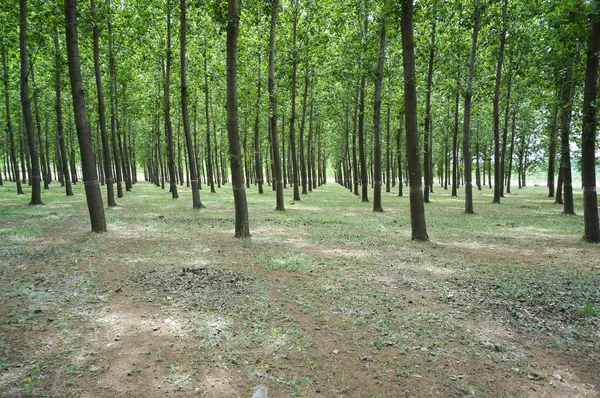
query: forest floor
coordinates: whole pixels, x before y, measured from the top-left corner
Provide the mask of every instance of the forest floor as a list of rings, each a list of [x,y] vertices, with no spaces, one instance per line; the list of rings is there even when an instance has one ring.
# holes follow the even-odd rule
[[[248,193],[252,240],[233,239],[233,204],[230,184],[214,194],[201,190],[205,210],[192,211],[190,190],[183,188],[180,200],[171,200],[169,193],[142,181],[107,213],[108,234],[91,234],[82,183],[75,185],[76,197],[65,197],[58,183],[43,193],[44,206],[29,207],[27,196],[16,196],[13,184],[0,188],[0,397],[250,397],[256,385],[267,384],[270,397],[600,397],[600,245],[584,244],[581,192],[576,190],[576,216],[563,216],[541,186],[515,190],[499,205],[491,205],[492,190],[475,191],[475,215],[464,215],[462,189],[456,199],[437,186],[426,212],[431,243],[410,242],[409,198],[383,193],[384,213],[372,213],[370,205],[332,182],[292,204],[290,188],[286,192],[286,213],[274,212],[275,198],[269,186],[260,197],[254,187]]]

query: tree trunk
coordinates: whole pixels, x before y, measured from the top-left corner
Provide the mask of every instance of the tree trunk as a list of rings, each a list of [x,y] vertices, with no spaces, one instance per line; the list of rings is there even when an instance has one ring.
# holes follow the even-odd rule
[[[364,63],[366,63],[364,53],[360,65],[361,79],[360,83],[359,116],[358,135],[359,133],[359,150],[361,173],[362,197],[362,202],[368,202],[368,175],[367,170],[365,134],[364,124],[365,102],[365,67]],[[368,0],[365,0],[364,9],[364,23],[362,33],[362,40],[366,42],[367,31],[368,27]],[[362,52],[366,52],[364,48]]]
[[[237,70],[237,45],[239,17],[238,12],[238,4],[237,0],[228,0],[227,43],[226,41],[227,55],[226,63],[227,75],[227,124],[229,144],[230,163],[232,178],[232,183],[235,211],[235,238],[241,238],[250,237],[247,202],[244,184],[244,174],[239,142],[238,125]]]
[[[386,22],[383,18],[380,35],[379,54],[374,96],[374,113],[373,136],[374,166],[374,191],[373,212],[383,212],[381,192],[382,186],[382,171],[381,162],[382,158],[381,147],[381,95],[384,69],[384,65],[386,38]]]
[[[573,193],[571,169],[570,144],[570,130],[572,107],[573,75],[573,67],[574,59],[571,59],[567,67],[561,91],[561,97],[562,101],[560,118],[561,128],[561,172],[563,176],[563,195],[564,205],[562,214],[571,215],[575,214],[574,209]]]
[[[208,182],[206,183],[210,185],[211,193],[216,193],[214,185],[213,170],[212,166],[211,143],[211,134],[209,112],[209,97],[208,74],[207,63],[206,44],[205,40],[204,59],[204,83],[205,105],[206,131],[206,166]]]
[[[17,160],[15,148],[15,142],[10,111],[9,86],[7,65],[6,58],[6,44],[2,41],[2,59],[3,71],[4,93],[5,101],[6,119],[10,145],[10,162],[12,166],[14,181],[16,182],[17,194],[24,194],[19,173],[19,166]]]
[[[173,199],[178,199],[177,182],[173,138],[171,117],[170,114],[170,85],[171,63],[172,52],[171,51],[171,7],[170,0],[167,0],[167,39],[166,62],[166,67],[164,83],[165,130],[167,143],[168,163],[170,182],[170,190]]]
[[[436,23],[435,8],[433,12],[431,34],[431,39],[429,51],[428,72],[426,98],[425,126],[424,137],[424,186],[424,203],[430,203],[430,187],[433,183],[431,179],[431,165],[429,161],[430,151],[434,150],[430,147],[429,142],[431,126],[431,96],[433,77],[433,70],[435,51],[436,29]]]
[[[293,37],[292,60],[292,70],[291,93],[291,108],[290,129],[289,133],[290,141],[291,165],[293,184],[293,201],[300,201],[299,186],[299,176],[296,152],[295,123],[296,119],[296,94],[297,72],[297,33],[298,7],[298,0],[292,1],[293,15]]]
[[[553,107],[549,141],[548,160],[548,173],[547,177],[548,197],[555,197],[555,189],[554,180],[556,160],[556,140],[557,126],[558,104],[558,97],[556,99],[556,103]]]
[[[470,55],[469,66],[465,96],[463,127],[463,155],[465,186],[465,213],[470,214],[474,214],[473,204],[472,181],[472,158],[470,148],[470,118],[472,95],[472,83],[474,72],[480,17],[480,5],[479,0],[477,0],[475,7],[471,50]]]
[[[99,48],[99,37],[98,16],[96,10],[95,0],[91,0],[91,7],[93,19],[93,51],[95,76],[98,101],[98,113],[102,144],[102,149],[104,164],[104,170],[107,192],[107,198],[108,206],[112,207],[117,205],[115,200],[114,193],[113,175],[112,173],[110,148],[109,144],[105,118],[105,110],[104,97],[101,79],[101,70]]]
[[[478,118],[477,123],[477,127],[476,148],[476,183],[478,190],[482,190],[481,181],[480,159],[480,142],[479,138],[480,134],[480,122]],[[484,171],[484,176],[485,174],[485,169]]]
[[[457,197],[458,177],[458,148],[459,110],[459,105],[460,93],[459,89],[460,79],[460,67],[457,72],[456,87],[455,99],[454,118],[454,126],[452,138],[452,166],[451,197]]]
[[[303,99],[303,107],[300,130],[299,137],[300,163],[300,172],[302,188],[302,194],[308,194],[307,187],[307,170],[305,158],[304,138],[305,126],[307,110],[307,102],[309,86],[309,65],[308,42],[307,45],[307,51],[305,67],[305,77]]]
[[[109,14],[108,23],[109,47],[109,68],[110,90],[110,103],[111,135],[111,141],[115,167],[115,172],[117,183],[117,198],[123,198],[122,179],[122,173],[119,154],[117,138],[116,113],[116,64],[114,52],[114,37],[113,37],[111,20]],[[110,0],[108,0],[107,7],[111,6]]]
[[[78,137],[85,190],[92,229],[92,232],[106,232],[106,224],[102,197],[98,180],[92,142],[87,120],[82,79],[80,69],[80,64],[77,31],[76,0],[65,0],[66,37],[69,73],[75,120]]]
[[[30,205],[38,205],[43,204],[41,198],[41,181],[39,160],[37,147],[28,91],[28,65],[27,32],[27,4],[26,0],[20,0],[20,29],[19,29],[21,80],[21,101],[23,109],[23,116],[31,161],[31,180],[32,192]]]
[[[396,138],[397,160],[397,169],[399,182],[398,185],[399,189],[398,194],[399,198],[403,196],[403,185],[402,154],[402,118],[400,118],[398,130]]]
[[[412,240],[425,241],[429,240],[426,229],[423,194],[422,187],[419,150],[419,137],[417,127],[417,105],[415,59],[414,54],[413,29],[412,15],[413,11],[413,0],[402,0],[402,20],[401,24],[402,40],[402,49],[404,76],[405,117],[406,125],[406,148],[410,185],[410,197]]]
[[[41,176],[43,180],[45,190],[49,189],[49,182],[47,166],[46,161],[46,157],[44,153],[44,147],[42,139],[41,123],[38,102],[38,91],[37,87],[35,83],[34,72],[34,67],[33,62],[30,62],[30,67],[31,78],[34,96],[34,107],[36,124],[37,136],[37,145],[38,145],[41,164]]]
[[[585,79],[582,136],[582,175],[584,222],[584,240],[596,243],[600,242],[600,232],[596,186],[595,142],[596,138],[596,92],[598,77],[598,53],[600,49],[600,1],[596,0],[594,4],[596,8],[590,20]]]
[[[512,65],[509,57],[508,81],[508,85],[506,99],[505,111],[504,120],[504,124],[502,136],[501,159],[500,158],[501,166],[501,174],[502,178],[500,186],[500,196],[504,197],[505,171],[506,154],[507,146],[508,126],[509,122],[510,110],[510,99],[512,83]]]
[[[263,194],[263,182],[262,164],[260,146],[260,108],[261,86],[261,54],[259,50],[258,55],[258,78],[257,89],[256,112],[254,128],[254,140],[255,162],[256,176],[258,184],[258,188],[259,194]]]
[[[503,60],[504,60],[504,52],[506,33],[508,21],[507,20],[507,6],[508,0],[502,0],[502,26],[499,39],[500,40],[498,55],[495,86],[493,101],[493,115],[494,149],[494,194],[493,203],[500,204],[501,190],[503,182],[500,154],[500,131],[499,108],[501,81]]]
[[[192,135],[190,129],[188,110],[188,94],[187,71],[186,46],[187,35],[186,0],[180,0],[180,63],[181,69],[180,73],[181,87],[181,101],[183,122],[188,158],[188,171],[191,182],[193,209],[199,209],[204,207],[201,202],[199,188],[199,183],[198,170],[196,162],[196,157],[193,145]]]
[[[506,189],[506,193],[511,193],[511,180],[512,170],[514,151],[515,136],[516,118],[516,109],[515,109],[512,120],[511,137],[511,141],[508,162],[507,178]]]
[[[391,181],[390,177],[391,171],[391,167],[390,160],[391,162],[390,153],[390,147],[391,143],[390,138],[390,122],[391,124],[390,108],[388,104],[387,120],[386,125],[386,160],[385,164],[386,170],[386,191],[387,193],[391,192]]]
[[[283,170],[282,175],[283,173],[283,188],[287,188],[287,176],[288,176],[286,168],[286,155],[285,144],[286,140],[285,129],[285,114],[283,114],[282,117],[281,130],[282,130],[281,134],[282,154],[281,163]]]

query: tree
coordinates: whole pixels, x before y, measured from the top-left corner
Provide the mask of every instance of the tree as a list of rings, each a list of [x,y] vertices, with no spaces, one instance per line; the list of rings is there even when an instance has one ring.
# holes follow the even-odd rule
[[[293,18],[293,37],[292,60],[291,100],[291,111],[289,137],[290,141],[289,147],[291,156],[293,184],[293,201],[300,201],[299,186],[299,175],[296,151],[295,124],[296,124],[296,95],[297,73],[297,51],[297,26],[299,9],[298,0],[292,0]]]
[[[480,16],[481,12],[479,0],[476,1],[474,16],[472,41],[469,61],[469,65],[465,95],[463,133],[463,155],[464,165],[465,187],[465,213],[470,214],[474,214],[473,204],[472,181],[472,160],[470,148],[470,119],[472,95],[472,85],[475,63]]]
[[[231,169],[235,211],[235,238],[242,238],[250,237],[247,202],[244,184],[243,162],[240,150],[238,127],[237,71],[237,42],[239,31],[238,24],[239,26],[238,5],[237,0],[228,0],[227,29],[227,55],[226,59],[227,71],[227,126],[229,145],[230,167]]]
[[[58,31],[55,29],[54,36],[55,66],[55,101],[56,123],[57,142],[59,149],[60,160],[59,165],[62,164],[62,170],[64,183],[66,192],[66,196],[73,196],[71,181],[69,174],[69,167],[64,132],[61,95],[61,69],[62,62],[60,54],[59,38]]]
[[[276,211],[285,211],[283,193],[284,184],[281,161],[281,156],[279,150],[279,144],[277,120],[277,95],[275,89],[275,50],[276,28],[278,8],[278,0],[273,0],[271,11],[270,33],[269,44],[269,68],[268,85],[270,109],[269,118],[271,138],[273,147],[273,157],[275,172],[276,196]],[[257,169],[261,167],[257,160]]]
[[[597,118],[596,113],[596,93],[598,78],[598,68],[599,62],[598,53],[600,49],[600,0],[594,0],[594,11],[590,18],[584,94],[582,133],[582,181],[584,200],[584,239],[589,242],[600,243],[600,231],[598,211],[598,203],[596,189],[596,176],[595,149]]]
[[[496,77],[493,101],[493,115],[494,149],[494,198],[492,203],[498,204],[500,203],[501,191],[503,184],[500,147],[499,105],[500,97],[500,92],[502,73],[502,67],[504,59],[504,51],[507,27],[507,6],[508,0],[502,0],[502,25],[499,39],[500,41],[498,54],[496,72]]]
[[[373,139],[374,145],[374,191],[373,212],[383,212],[381,200],[382,178],[382,174],[381,159],[382,155],[381,146],[381,94],[384,70],[384,64],[386,40],[386,22],[384,16],[381,23],[380,39],[377,72],[375,84],[374,101]],[[383,10],[384,14],[388,10]]]
[[[3,73],[4,89],[5,105],[7,129],[8,130],[10,151],[10,161],[15,178],[17,190],[17,194],[24,194],[22,189],[21,180],[19,176],[19,167],[16,156],[14,134],[10,110],[8,73],[6,55],[7,50],[6,45],[3,40],[2,45],[2,57]]]
[[[103,160],[105,177],[107,192],[107,197],[108,207],[116,206],[114,194],[114,186],[110,148],[106,126],[104,97],[102,85],[100,59],[99,40],[100,34],[98,24],[98,15],[96,9],[95,0],[91,0],[91,8],[93,20],[93,39],[94,67],[98,104],[98,121],[101,133]]]
[[[413,12],[413,0],[402,0],[402,15],[401,22],[402,44],[402,51],[404,74],[405,123],[406,127],[406,155],[409,172],[411,218],[412,240],[428,241],[429,239],[426,228],[423,193],[422,188],[420,160],[418,147],[419,143],[419,138],[417,126],[417,104],[416,81],[412,16]]]
[[[424,195],[424,203],[430,203],[429,194],[430,188],[434,182],[431,179],[431,165],[429,158],[433,149],[429,145],[431,129],[431,96],[433,80],[433,70],[435,53],[436,39],[436,19],[435,10],[433,10],[432,21],[430,46],[429,50],[428,73],[427,81],[426,104],[425,121],[424,144],[424,180],[425,184]]]
[[[170,111],[170,87],[171,65],[172,58],[171,41],[171,7],[170,0],[167,0],[167,22],[166,65],[164,76],[164,101],[165,123],[165,131],[167,143],[168,159],[168,164],[170,180],[170,190],[173,199],[177,199],[179,197],[177,187],[177,181],[175,163],[175,159],[173,141],[173,135]]]
[[[205,207],[201,204],[199,188],[198,171],[196,163],[196,158],[191,134],[188,110],[188,93],[187,70],[186,47],[187,32],[186,28],[187,24],[186,9],[186,0],[180,0],[180,60],[181,100],[182,114],[185,138],[187,150],[189,169],[191,184],[193,208],[198,209]]]
[[[30,205],[38,205],[43,204],[41,198],[41,180],[39,160],[32,115],[31,110],[28,88],[28,78],[29,74],[28,65],[27,30],[27,0],[20,0],[20,42],[21,90],[21,99],[24,123],[31,162],[31,180],[32,192]]]
[[[106,224],[103,203],[99,185],[91,137],[87,121],[83,84],[80,69],[80,62],[77,31],[77,21],[76,0],[65,0],[64,5],[66,25],[66,38],[69,73],[73,103],[73,107],[80,151],[87,203],[93,232],[106,232]]]

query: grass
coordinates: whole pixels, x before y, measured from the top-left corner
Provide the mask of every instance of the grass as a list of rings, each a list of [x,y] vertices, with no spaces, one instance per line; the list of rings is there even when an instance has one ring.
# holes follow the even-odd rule
[[[179,201],[152,185],[140,183],[106,213],[109,232],[100,235],[90,234],[82,184],[74,186],[76,196],[66,198],[58,185],[43,193],[44,206],[27,206],[27,197],[15,195],[13,185],[0,190],[0,393],[72,396],[85,391],[92,396],[145,395],[250,396],[254,386],[267,383],[273,396],[392,396],[404,394],[423,396],[527,396],[533,387],[545,394],[567,396],[593,390],[600,344],[600,246],[582,242],[581,192],[576,191],[576,216],[564,217],[539,186],[516,190],[499,205],[491,205],[491,190],[475,191],[475,216],[463,214],[463,198],[453,198],[437,187],[425,209],[431,243],[411,243],[408,198],[384,193],[384,213],[372,213],[371,206],[332,182],[292,204],[289,189],[286,193],[286,213],[275,212],[275,194],[267,188],[264,195],[248,190],[251,241],[233,239],[233,201],[229,184],[215,194],[200,191],[207,210],[193,211],[189,189],[181,189]],[[555,373],[568,383],[556,383]]]

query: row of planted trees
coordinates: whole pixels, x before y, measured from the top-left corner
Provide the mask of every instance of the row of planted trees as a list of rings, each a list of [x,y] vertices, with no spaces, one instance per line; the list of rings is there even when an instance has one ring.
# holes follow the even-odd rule
[[[261,194],[267,182],[276,193],[276,209],[284,210],[283,189],[290,184],[294,201],[326,181],[327,165],[333,166],[337,181],[369,202],[369,183],[373,189],[373,211],[383,211],[381,192],[397,185],[402,196],[403,179],[409,185],[414,239],[427,240],[423,202],[427,203],[436,179],[456,197],[460,184],[465,186],[465,211],[473,213],[472,187],[493,186],[495,204],[509,191],[514,168],[519,186],[525,185],[527,170],[532,166],[547,168],[549,195],[564,203],[564,214],[573,214],[571,146],[580,147],[585,202],[586,240],[598,240],[595,194],[595,112],[592,88],[597,4],[573,1],[523,2],[469,0],[452,2],[429,0],[413,5],[411,1],[367,0],[329,0],[245,1],[240,10],[236,2],[211,1],[200,4],[172,0],[79,2],[71,20],[60,2],[22,1],[18,17],[14,8],[2,6],[2,57],[7,127],[1,143],[5,178],[20,181],[28,179],[32,187],[32,203],[41,203],[40,180],[47,187],[54,175],[67,187],[79,179],[80,165],[87,191],[104,184],[109,207],[136,183],[139,166],[146,179],[178,196],[178,183],[191,186],[194,209],[202,207],[199,190],[232,182],[236,205],[236,236],[249,236],[244,190],[254,184]],[[71,81],[73,110],[62,111],[65,43]],[[61,34],[78,15],[80,22],[76,57],[68,51],[74,36]],[[10,114],[16,103],[16,70],[20,71],[21,114],[14,128]],[[81,153],[75,152],[73,122]],[[71,64],[80,64],[80,83]]]

